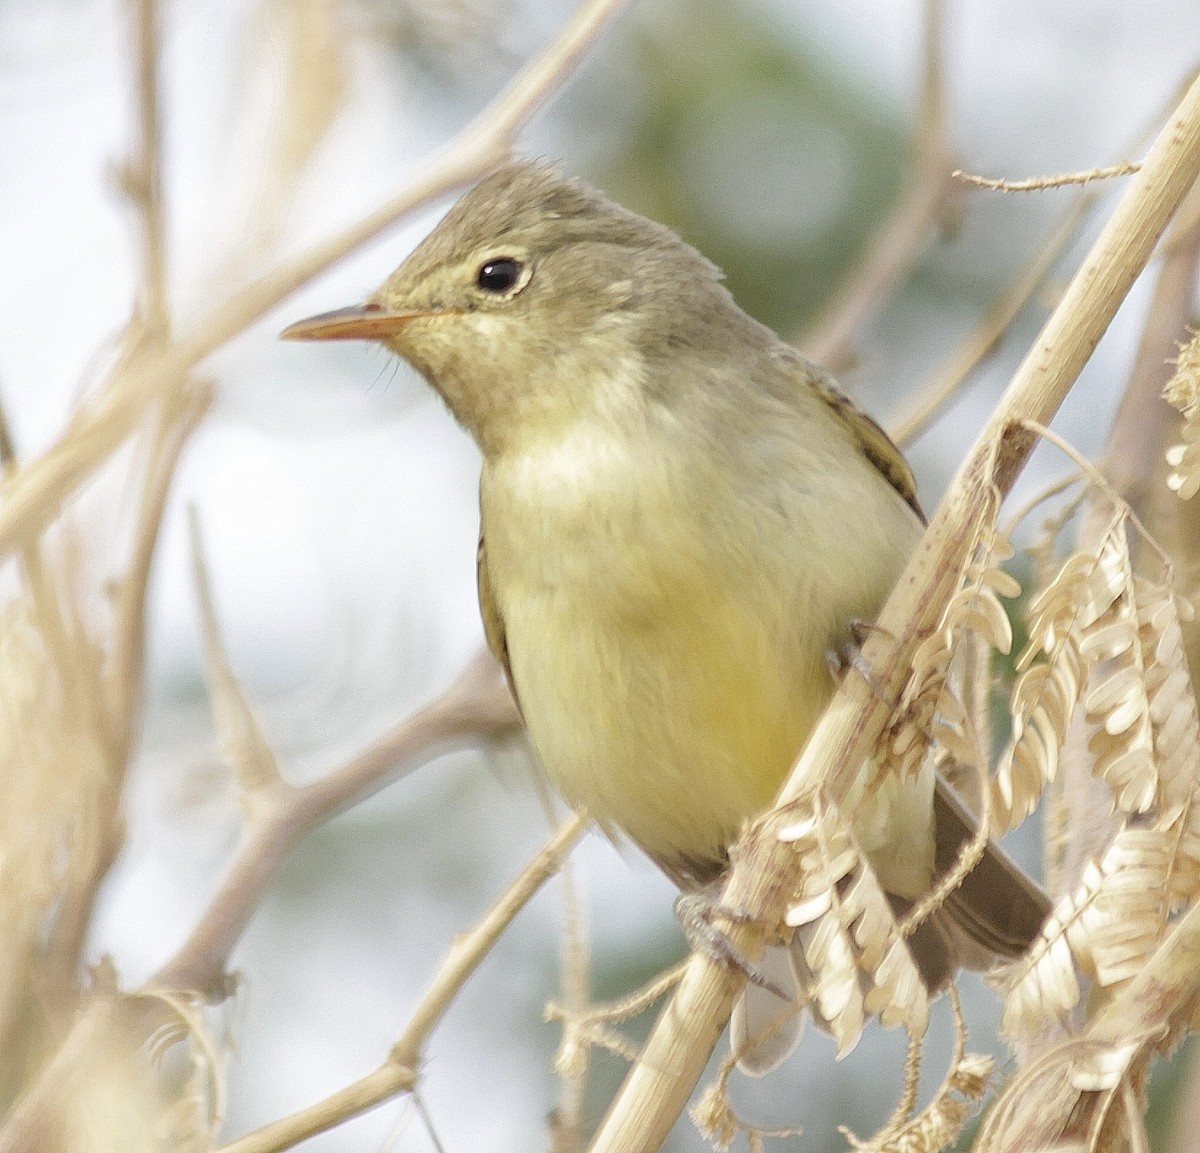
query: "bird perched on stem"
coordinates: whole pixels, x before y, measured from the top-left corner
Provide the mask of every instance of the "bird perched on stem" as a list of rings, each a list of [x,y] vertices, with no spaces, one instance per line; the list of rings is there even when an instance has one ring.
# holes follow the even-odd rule
[[[743,823],[770,805],[835,688],[828,657],[850,645],[852,622],[874,618],[924,528],[911,470],[883,430],[838,391],[829,377],[737,306],[713,264],[671,232],[539,162],[515,162],[495,171],[464,196],[367,303],[301,321],[283,334],[290,339],[367,339],[381,342],[423,373],[482,449],[479,595],[488,644],[505,667],[541,763],[566,798],[640,846],[686,892],[718,878]],[[893,788],[866,799],[855,819],[861,843],[898,908],[918,899],[971,831],[968,815],[940,781],[925,773],[899,802]],[[925,981],[937,989],[953,972],[955,937],[974,941],[986,955],[1017,956],[1038,931],[1047,908],[1041,892],[991,846],[947,910],[959,928],[930,921],[909,940]],[[791,1037],[756,1058],[747,1041],[746,1063],[762,1072],[779,1060]]]

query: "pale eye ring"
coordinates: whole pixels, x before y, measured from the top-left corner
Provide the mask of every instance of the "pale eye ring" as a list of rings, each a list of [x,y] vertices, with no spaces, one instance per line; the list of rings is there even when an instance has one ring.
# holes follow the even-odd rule
[[[511,293],[519,287],[525,270],[523,263],[515,258],[504,256],[487,259],[479,268],[476,275],[476,282],[479,288],[491,294],[500,295]]]

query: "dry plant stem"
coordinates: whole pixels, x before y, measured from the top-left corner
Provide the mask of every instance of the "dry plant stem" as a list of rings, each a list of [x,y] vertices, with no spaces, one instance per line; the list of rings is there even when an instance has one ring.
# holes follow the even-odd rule
[[[939,620],[963,565],[964,552],[992,499],[992,486],[1006,493],[1035,445],[1034,436],[1011,425],[1025,419],[1048,423],[1149,258],[1162,231],[1200,171],[1200,80],[1193,83],[1153,146],[1142,167],[1014,377],[1000,405],[964,463],[863,648],[863,658],[875,672],[874,687],[858,676],[844,679],[782,792],[778,807],[759,821],[739,843],[721,904],[777,924],[791,888],[787,871],[796,864],[776,835],[790,803],[823,794],[840,804],[871,752],[891,711],[885,702],[897,698],[917,644]],[[631,1071],[593,1144],[593,1153],[631,1153],[659,1148],[688,1098],[722,1030],[744,976],[694,954],[675,997],[664,1010],[638,1065]],[[733,946],[752,959],[760,953],[766,928],[754,922],[726,927]]]
[[[626,0],[585,0],[561,35],[538,57],[527,65],[493,103],[431,159],[429,168],[407,190],[336,237],[262,275],[193,323],[177,343],[163,347],[137,348],[107,382],[99,399],[79,415],[66,435],[41,458],[0,486],[0,559],[10,554],[20,543],[41,530],[76,489],[122,443],[154,399],[172,394],[196,364],[273,308],[288,295],[410,213],[480,177],[508,157],[519,129],[545,104],[586,53],[608,20],[622,7]]]
[[[565,1012],[563,1020],[582,1017],[588,1010],[590,995],[590,968],[587,941],[587,928],[580,898],[576,872],[568,859],[561,868],[560,888],[562,896],[564,926],[560,973],[561,991]],[[578,1153],[583,1148],[582,1125],[587,1083],[587,1063],[585,1059],[574,1072],[559,1070],[558,1103],[551,1112],[548,1121],[550,1153]],[[558,821],[556,800],[543,773],[534,768],[532,775],[534,788],[549,825],[552,829]],[[551,1008],[548,1004],[546,1011],[549,1021]]]
[[[145,607],[150,573],[166,503],[181,453],[210,407],[215,391],[205,384],[195,384],[159,413],[154,424],[129,561],[118,591],[113,632],[108,711],[113,728],[112,739],[115,749],[127,757],[134,737],[142,686],[145,643]]]
[[[868,321],[912,267],[930,233],[944,217],[957,191],[950,178],[951,156],[947,136],[941,46],[944,24],[944,0],[926,0],[924,8],[922,89],[913,169],[905,195],[895,206],[859,264],[810,332],[796,341],[807,355],[837,374],[852,364],[855,344]]]
[[[577,814],[568,819],[538,856],[528,865],[476,927],[455,941],[449,954],[386,1061],[379,1069],[307,1110],[270,1124],[222,1148],[219,1153],[278,1153],[415,1087],[423,1046],[451,1003],[514,917],[549,878],[557,872],[586,827],[586,817]]]
[[[113,646],[114,657],[107,680],[107,704],[114,758],[127,760],[136,725],[144,647],[144,612],[149,570],[174,469],[184,444],[212,400],[208,388],[199,388],[191,395],[177,395],[153,414],[153,433],[130,559],[117,602]],[[126,191],[138,213],[141,229],[140,330],[134,322],[125,339],[160,345],[169,334],[166,227],[162,175],[162,136],[159,74],[160,54],[160,0],[129,0],[134,27],[135,85],[138,120],[138,152],[125,163]]]
[[[150,444],[129,557],[116,599],[110,660],[104,674],[103,699],[98,704],[105,730],[109,780],[91,817],[94,833],[85,867],[73,869],[46,949],[49,987],[58,990],[62,1002],[76,986],[86,934],[99,888],[121,847],[120,801],[137,723],[142,684],[146,592],[161,520],[180,453],[211,402],[211,389],[197,386],[165,400],[153,418]],[[158,75],[159,49],[159,10],[157,0],[133,0],[139,141],[137,154],[126,163],[126,188],[140,219],[142,260],[140,315],[132,332],[135,338],[157,343],[168,333],[167,258],[161,170],[161,126]]]
[[[219,1149],[217,1153],[268,1153],[287,1149],[341,1124],[386,1102],[399,1094],[412,1091],[418,1082],[415,1070],[389,1061],[374,1071],[308,1109],[263,1127]]]
[[[241,803],[251,828],[255,825],[264,806],[268,814],[295,793],[284,781],[275,755],[232,669],[217,619],[211,577],[202,541],[198,512],[193,504],[188,511],[193,580],[200,613],[205,673],[211,712],[224,757],[233,765],[239,783]]]
[[[1063,1054],[1077,1054],[1083,1044],[1101,1053],[1117,1051],[1136,1043],[1142,1051],[1131,1058],[1131,1065],[1145,1064],[1153,1053],[1167,1048],[1200,1008],[1200,903],[1191,907],[1138,973],[1102,1008],[1082,1036],[1066,1043]],[[1075,1104],[1056,1093],[1054,1109],[1033,1108],[1030,1079],[1019,1074],[1007,1084],[984,1120],[973,1148],[976,1153],[1022,1153],[1026,1150],[1055,1148],[1060,1141],[1080,1138],[1086,1133],[1104,1094],[1077,1090]],[[1065,1084],[1072,1068],[1057,1069],[1064,1063],[1053,1050],[1038,1058],[1043,1076],[1052,1077],[1059,1073]]]
[[[167,256],[161,168],[161,126],[158,76],[159,56],[159,0],[131,0],[136,29],[137,84],[139,129],[139,153],[127,166],[127,178],[130,194],[139,208],[143,229],[141,285],[141,319],[151,334],[165,331],[169,321],[167,298]]]
[[[120,848],[119,806],[131,739],[114,739],[117,733],[132,733],[138,690],[134,685],[133,669],[123,661],[105,670],[104,682],[92,703],[94,719],[105,735],[106,780],[88,817],[92,835],[83,839],[87,859],[73,863],[46,949],[46,977],[52,1000],[64,1006],[73,1002],[84,937],[94,906],[96,892]],[[124,165],[125,189],[137,211],[142,233],[141,316],[137,335],[154,337],[166,326],[165,253],[161,187],[157,69],[158,42],[157,9],[154,0],[133,0],[130,14],[134,29],[135,87],[137,94],[139,137],[136,152]],[[66,636],[57,597],[42,560],[40,544],[30,539],[23,552],[24,576],[36,601],[57,665],[66,681],[77,684],[76,653]],[[149,481],[142,500],[154,503],[160,488]],[[125,694],[120,712],[113,712],[114,689]],[[139,558],[135,548],[130,564],[136,568]],[[143,602],[138,600],[139,626]],[[140,658],[142,636],[137,635]]]
[[[405,769],[439,752],[492,735],[515,731],[519,717],[490,654],[481,653],[444,694],[406,719],[374,745],[332,773],[308,786],[295,787],[280,781],[257,791],[248,835],[215,896],[180,951],[150,980],[150,987],[195,990],[219,996],[228,957],[274,875],[294,846],[315,827],[396,779]]]
[[[61,1113],[64,1100],[77,1090],[80,1071],[102,1049],[119,1014],[112,998],[101,997],[88,1004],[72,1027],[64,1043],[58,1049],[30,1091],[22,1096],[0,1129],[0,1153],[46,1153],[45,1137],[48,1129]]]
[[[1171,373],[1171,363],[1192,317],[1195,279],[1200,258],[1200,229],[1193,224],[1181,233],[1177,227],[1163,247],[1165,252],[1128,384],[1111,428],[1102,469],[1115,492],[1129,504],[1135,516],[1151,522],[1157,488],[1163,502],[1180,503],[1166,488],[1164,451],[1178,416],[1162,397],[1162,389]],[[1110,838],[1116,825],[1109,786],[1093,774],[1087,725],[1073,724],[1060,757],[1062,767],[1047,795],[1046,828],[1057,832],[1046,840],[1046,872],[1055,898],[1076,887],[1085,865],[1097,855]],[[1075,548],[1092,552],[1111,520],[1111,502],[1101,494],[1091,505],[1080,526]],[[1180,209],[1181,219],[1200,198],[1198,183]]]
[[[562,991],[565,1005],[569,1013],[580,1015],[586,1012],[590,997],[590,971],[586,927],[575,872],[567,861],[563,869],[562,887],[565,921],[562,968]],[[578,1072],[562,1075],[559,1097],[552,1124],[554,1138],[553,1153],[575,1153],[583,1148],[582,1131],[587,1083],[587,1069],[585,1064]]]
[[[64,995],[76,987],[87,933],[99,889],[123,844],[120,802],[139,715],[144,657],[144,612],[150,569],[164,509],[181,450],[208,408],[212,392],[202,387],[188,396],[168,414],[161,415],[155,425],[129,557],[116,600],[111,657],[104,678],[103,722],[107,728],[106,757],[111,776],[91,818],[95,834],[86,866],[72,869],[46,949],[48,986]]]
[[[1176,353],[1194,319],[1195,281],[1200,259],[1200,224],[1193,215],[1200,206],[1200,184],[1196,184],[1180,210],[1181,216],[1192,217],[1185,230],[1173,229],[1164,246],[1164,256],[1129,382],[1111,428],[1102,469],[1114,487],[1144,519],[1152,492],[1166,471],[1161,458],[1179,414],[1162,398],[1162,390],[1170,376]]]
[[[994,179],[968,173],[962,170],[955,170],[952,174],[953,179],[984,189],[1008,192],[1021,192],[1054,189],[1069,185],[1086,185],[1093,182],[1136,173],[1140,167],[1139,163],[1123,162],[1114,165],[1078,172],[1019,180]]]

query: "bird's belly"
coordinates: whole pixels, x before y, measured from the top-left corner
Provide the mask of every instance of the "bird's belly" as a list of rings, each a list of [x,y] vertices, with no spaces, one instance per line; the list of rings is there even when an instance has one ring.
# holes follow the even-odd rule
[[[787,652],[794,629],[738,611],[719,591],[693,586],[676,596],[659,595],[651,612],[639,615],[617,597],[605,598],[603,577],[591,587],[561,587],[510,600],[505,609],[514,678],[535,747],[556,787],[608,828],[619,828],[672,874],[700,877],[717,869],[745,820],[769,805],[833,687],[823,661],[809,669],[800,651]]]
[[[513,679],[532,740],[550,778],[564,795],[609,829],[620,829],[678,880],[715,873],[744,822],[771,803],[834,689],[826,653],[846,637],[851,618],[874,616],[900,559],[876,554],[903,533],[871,524],[859,535],[837,487],[816,496],[805,485],[772,478],[766,493],[730,489],[720,471],[698,472],[660,451],[631,454],[627,444],[592,431],[545,449],[486,465],[481,495],[490,589],[503,622]],[[810,552],[805,541],[838,540],[842,547]]]

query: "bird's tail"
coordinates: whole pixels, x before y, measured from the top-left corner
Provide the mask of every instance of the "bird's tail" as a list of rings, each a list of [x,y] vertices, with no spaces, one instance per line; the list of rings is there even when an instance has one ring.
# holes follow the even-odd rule
[[[1047,895],[994,841],[989,841],[983,857],[947,899],[943,909],[960,945],[959,964],[974,969],[988,968],[996,959],[1011,960],[1022,955],[1038,935],[1052,907]],[[934,793],[935,869],[939,877],[954,866],[961,846],[976,834],[977,820],[950,785],[939,777]],[[967,953],[969,945],[984,963],[978,965]]]

